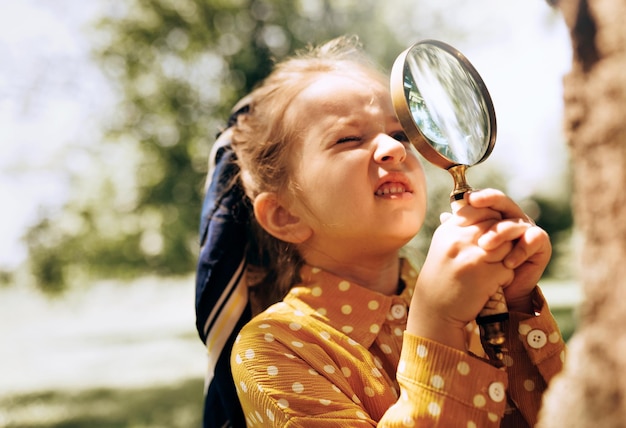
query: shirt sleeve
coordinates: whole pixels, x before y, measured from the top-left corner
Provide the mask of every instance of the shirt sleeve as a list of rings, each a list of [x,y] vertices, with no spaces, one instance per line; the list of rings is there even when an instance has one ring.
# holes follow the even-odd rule
[[[539,287],[533,293],[533,302],[535,309],[536,315],[512,312],[510,316],[507,341],[508,345],[508,351],[504,361],[509,380],[509,394],[518,411],[530,427],[536,424],[542,397],[551,379],[562,370],[565,357],[566,346],[556,322],[551,313]],[[508,424],[514,426],[525,426],[521,424]]]
[[[385,414],[379,425],[387,427],[415,426],[528,427],[535,425],[543,394],[551,378],[561,370],[564,359],[565,345],[557,325],[540,291],[537,287],[532,298],[537,309],[536,315],[512,312],[507,327],[507,350],[502,371],[481,359],[464,352],[418,337],[405,333],[403,346],[397,377],[401,390],[400,399]]]
[[[386,412],[378,426],[393,427],[418,426],[422,427],[441,426],[498,427],[506,406],[507,374],[484,361],[469,354],[405,332],[403,347],[397,374],[397,379],[401,389],[400,399]]]

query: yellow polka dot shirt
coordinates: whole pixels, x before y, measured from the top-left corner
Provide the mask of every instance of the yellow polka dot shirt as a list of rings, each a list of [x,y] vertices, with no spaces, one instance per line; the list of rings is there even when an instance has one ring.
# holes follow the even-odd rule
[[[504,360],[505,370],[496,368],[481,358],[482,352],[474,323],[468,326],[468,352],[463,352],[404,332],[410,300],[418,272],[403,260],[401,277],[407,286],[399,295],[388,296],[375,292],[311,266],[304,266],[301,272],[302,283],[294,286],[284,300],[261,313],[242,329],[233,348],[231,364],[238,395],[249,427],[450,427],[530,427],[535,423],[542,395],[550,378],[560,371],[566,346],[538,288],[534,295],[538,316],[512,313],[508,326],[508,351]]]

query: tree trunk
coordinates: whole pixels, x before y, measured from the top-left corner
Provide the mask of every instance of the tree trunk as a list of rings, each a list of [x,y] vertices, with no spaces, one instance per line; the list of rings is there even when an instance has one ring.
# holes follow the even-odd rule
[[[582,282],[585,298],[581,308],[579,327],[570,342],[564,372],[554,380],[546,396],[539,426],[544,428],[581,427],[626,427],[626,143],[626,15],[626,0],[561,0],[558,5],[570,30],[573,52],[572,70],[564,79],[565,127],[574,168],[574,212],[576,224],[582,239],[578,277]]]

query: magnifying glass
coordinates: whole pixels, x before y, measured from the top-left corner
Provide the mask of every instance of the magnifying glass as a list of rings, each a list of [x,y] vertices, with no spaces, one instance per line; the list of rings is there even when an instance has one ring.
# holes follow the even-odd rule
[[[490,155],[495,144],[496,136],[496,116],[491,97],[481,77],[466,57],[454,47],[437,40],[424,40],[413,45],[398,56],[393,65],[390,84],[393,104],[397,116],[409,140],[428,161],[450,172],[455,183],[450,198],[452,209],[457,211],[464,203],[464,194],[472,189],[465,177],[466,169],[482,162]],[[508,319],[508,311],[501,287],[490,299],[477,318],[482,338],[490,349],[485,349],[491,358],[501,364],[506,336],[502,322]]]

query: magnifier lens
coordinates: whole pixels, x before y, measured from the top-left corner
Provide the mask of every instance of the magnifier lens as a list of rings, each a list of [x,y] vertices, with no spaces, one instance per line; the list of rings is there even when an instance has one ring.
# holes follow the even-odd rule
[[[488,106],[485,101],[484,93],[476,79],[462,64],[459,59],[449,52],[437,46],[426,44],[416,44],[407,54],[404,66],[404,92],[413,120],[430,145],[440,154],[456,164],[471,166],[483,160],[490,148],[490,136],[492,132]]]

